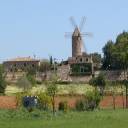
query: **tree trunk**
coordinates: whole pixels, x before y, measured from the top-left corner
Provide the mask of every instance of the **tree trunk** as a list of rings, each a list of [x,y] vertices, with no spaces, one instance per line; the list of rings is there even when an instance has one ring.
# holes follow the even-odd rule
[[[53,110],[53,115],[55,115],[55,96],[53,96],[52,104]]]
[[[128,108],[128,98],[127,96],[128,92],[128,88],[126,83],[125,87],[126,85],[126,108]]]
[[[113,88],[113,93],[112,91],[113,101],[113,109],[115,110],[116,107],[115,102],[115,97],[114,86]]]

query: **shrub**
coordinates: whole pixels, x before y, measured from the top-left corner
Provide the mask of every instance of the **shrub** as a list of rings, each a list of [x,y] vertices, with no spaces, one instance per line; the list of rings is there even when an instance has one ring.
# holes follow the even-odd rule
[[[42,81],[40,80],[36,80],[36,84],[41,85],[42,83]]]
[[[80,99],[76,101],[75,107],[77,111],[84,111],[85,109],[85,100],[81,99]]]
[[[27,76],[26,76],[28,80],[31,84],[32,86],[36,86],[36,80],[34,75],[27,74]]]
[[[58,110],[60,111],[67,112],[68,108],[68,106],[67,101],[61,101],[59,104]]]
[[[45,110],[48,110],[51,106],[51,97],[49,96],[45,93],[42,93],[38,94],[39,105],[38,103],[39,110],[40,109]]]
[[[86,97],[85,101],[86,103],[84,104],[86,104],[85,108],[87,109],[85,110],[93,110],[98,107],[98,106],[100,102],[101,97],[99,92],[97,90],[93,91],[91,93],[91,91],[86,93]]]
[[[99,92],[97,91],[91,91],[87,92],[84,99],[77,100],[76,105],[75,106],[76,110],[80,111],[84,111],[87,110],[87,111],[91,110],[91,111],[98,107],[100,102],[101,97]]]

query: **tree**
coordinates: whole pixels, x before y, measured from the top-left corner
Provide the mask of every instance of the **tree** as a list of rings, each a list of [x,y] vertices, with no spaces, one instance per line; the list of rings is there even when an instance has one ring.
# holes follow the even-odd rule
[[[53,62],[53,59],[51,55],[49,59],[50,59],[50,63],[52,66]]]
[[[33,68],[32,67],[28,67],[26,73],[26,77],[33,87],[34,86],[36,85],[36,77],[37,67]]]
[[[52,107],[53,115],[55,115],[55,97],[58,90],[57,87],[57,78],[54,74],[54,76],[52,76],[51,81],[50,81],[46,83],[47,85],[47,92],[49,96],[51,96],[52,103]]]
[[[0,65],[0,93],[4,93],[5,92],[6,84],[5,77],[5,73],[2,65]]]
[[[101,73],[97,76],[99,77],[95,77],[91,79],[89,83],[95,87],[95,88],[99,87],[100,91],[100,94],[103,96],[104,91],[106,83],[105,77],[103,73]]]
[[[23,77],[22,75],[22,77],[18,79],[17,84],[18,87],[23,89],[24,93],[25,92],[32,88],[32,86],[30,82],[27,78],[25,74]]]
[[[51,69],[51,65],[49,61],[47,60],[43,60],[40,62],[39,71],[42,72],[46,72]]]
[[[113,57],[112,55],[114,48],[114,42],[111,40],[110,39],[107,43],[106,45],[105,43],[105,45],[102,50],[103,50],[104,55],[103,60],[103,68],[106,69],[108,69],[106,68],[110,65],[112,65],[112,61]]]
[[[103,48],[104,57],[103,58],[103,68],[106,69],[110,64],[110,69],[121,69],[125,70],[124,69],[126,70],[127,67],[128,69],[128,32],[125,32],[124,30],[124,32],[118,35],[116,39],[116,40],[115,44],[113,41],[108,41]]]

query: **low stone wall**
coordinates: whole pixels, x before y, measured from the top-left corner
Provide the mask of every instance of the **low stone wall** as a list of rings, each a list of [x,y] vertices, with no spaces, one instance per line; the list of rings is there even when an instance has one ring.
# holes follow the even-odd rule
[[[0,109],[15,109],[17,106],[17,101],[15,96],[0,96]]]
[[[59,96],[58,96],[55,98],[56,108],[58,108],[58,104],[63,101],[66,101],[67,102],[69,107],[71,108],[75,108],[75,104],[77,100],[82,99],[83,99],[83,96],[81,95],[72,95],[74,96],[66,95],[61,95]],[[17,104],[16,97],[14,96],[0,96],[0,109],[15,109],[17,108]],[[113,97],[111,96],[104,96],[100,103],[100,108],[113,108]],[[117,108],[121,108],[125,107],[126,103],[125,100],[126,102],[126,97],[119,96],[115,96],[115,107]]]

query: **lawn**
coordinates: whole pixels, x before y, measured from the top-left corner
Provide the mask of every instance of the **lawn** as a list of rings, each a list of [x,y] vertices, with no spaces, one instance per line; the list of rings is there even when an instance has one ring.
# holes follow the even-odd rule
[[[47,115],[47,117],[45,117],[45,114],[40,117],[28,118],[25,117],[24,119],[22,118],[20,119],[20,115],[19,117],[13,117],[11,114],[12,118],[8,117],[3,118],[3,117],[0,116],[0,128],[128,128],[128,110],[121,110],[117,109],[119,110],[103,110],[91,112],[69,112],[66,114],[62,114],[57,115],[54,117],[50,115]],[[0,115],[2,113],[1,111]]]

